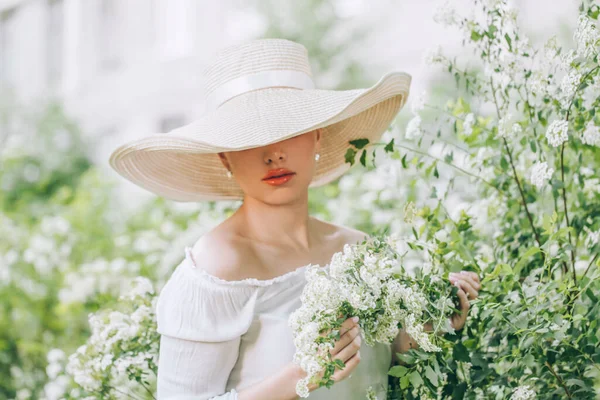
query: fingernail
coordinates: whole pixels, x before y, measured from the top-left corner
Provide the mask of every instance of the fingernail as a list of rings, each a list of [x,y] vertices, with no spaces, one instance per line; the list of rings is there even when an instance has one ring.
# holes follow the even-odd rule
[[[454,285],[459,288],[460,288],[460,286],[457,280],[456,282],[455,280]]]
[[[464,275],[468,275],[468,271],[462,270],[459,272]]]
[[[352,319],[356,324],[359,320],[359,317],[357,316],[353,317]]]

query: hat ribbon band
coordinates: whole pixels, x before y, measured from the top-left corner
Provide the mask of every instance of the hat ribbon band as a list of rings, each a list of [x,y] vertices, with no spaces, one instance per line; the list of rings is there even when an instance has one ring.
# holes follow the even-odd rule
[[[231,80],[220,86],[207,96],[206,101],[206,111],[214,111],[225,102],[234,97],[249,91],[272,87],[288,87],[300,89],[313,89],[315,86],[311,77],[304,72],[291,70],[272,70],[270,71],[264,71],[253,74],[247,75]]]

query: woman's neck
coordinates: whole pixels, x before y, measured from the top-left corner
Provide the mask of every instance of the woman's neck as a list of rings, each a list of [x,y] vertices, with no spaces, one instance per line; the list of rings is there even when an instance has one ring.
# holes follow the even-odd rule
[[[250,198],[245,198],[243,204],[235,213],[233,217],[238,220],[239,234],[256,242],[301,252],[308,252],[312,248],[313,224],[312,218],[308,214],[308,198],[297,202],[280,205],[272,205]]]

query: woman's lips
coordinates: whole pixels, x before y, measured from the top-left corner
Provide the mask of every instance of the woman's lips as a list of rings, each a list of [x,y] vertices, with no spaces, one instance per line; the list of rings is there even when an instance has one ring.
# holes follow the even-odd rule
[[[282,176],[263,179],[264,182],[270,185],[274,186],[278,186],[283,184],[287,182],[292,179],[295,175],[295,173],[291,173]]]

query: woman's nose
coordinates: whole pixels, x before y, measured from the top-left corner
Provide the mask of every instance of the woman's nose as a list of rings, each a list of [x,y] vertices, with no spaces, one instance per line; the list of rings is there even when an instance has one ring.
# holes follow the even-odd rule
[[[285,159],[286,158],[284,153],[280,151],[276,151],[268,154],[265,158],[266,163],[269,164],[273,161],[276,160],[280,161],[284,161]]]

